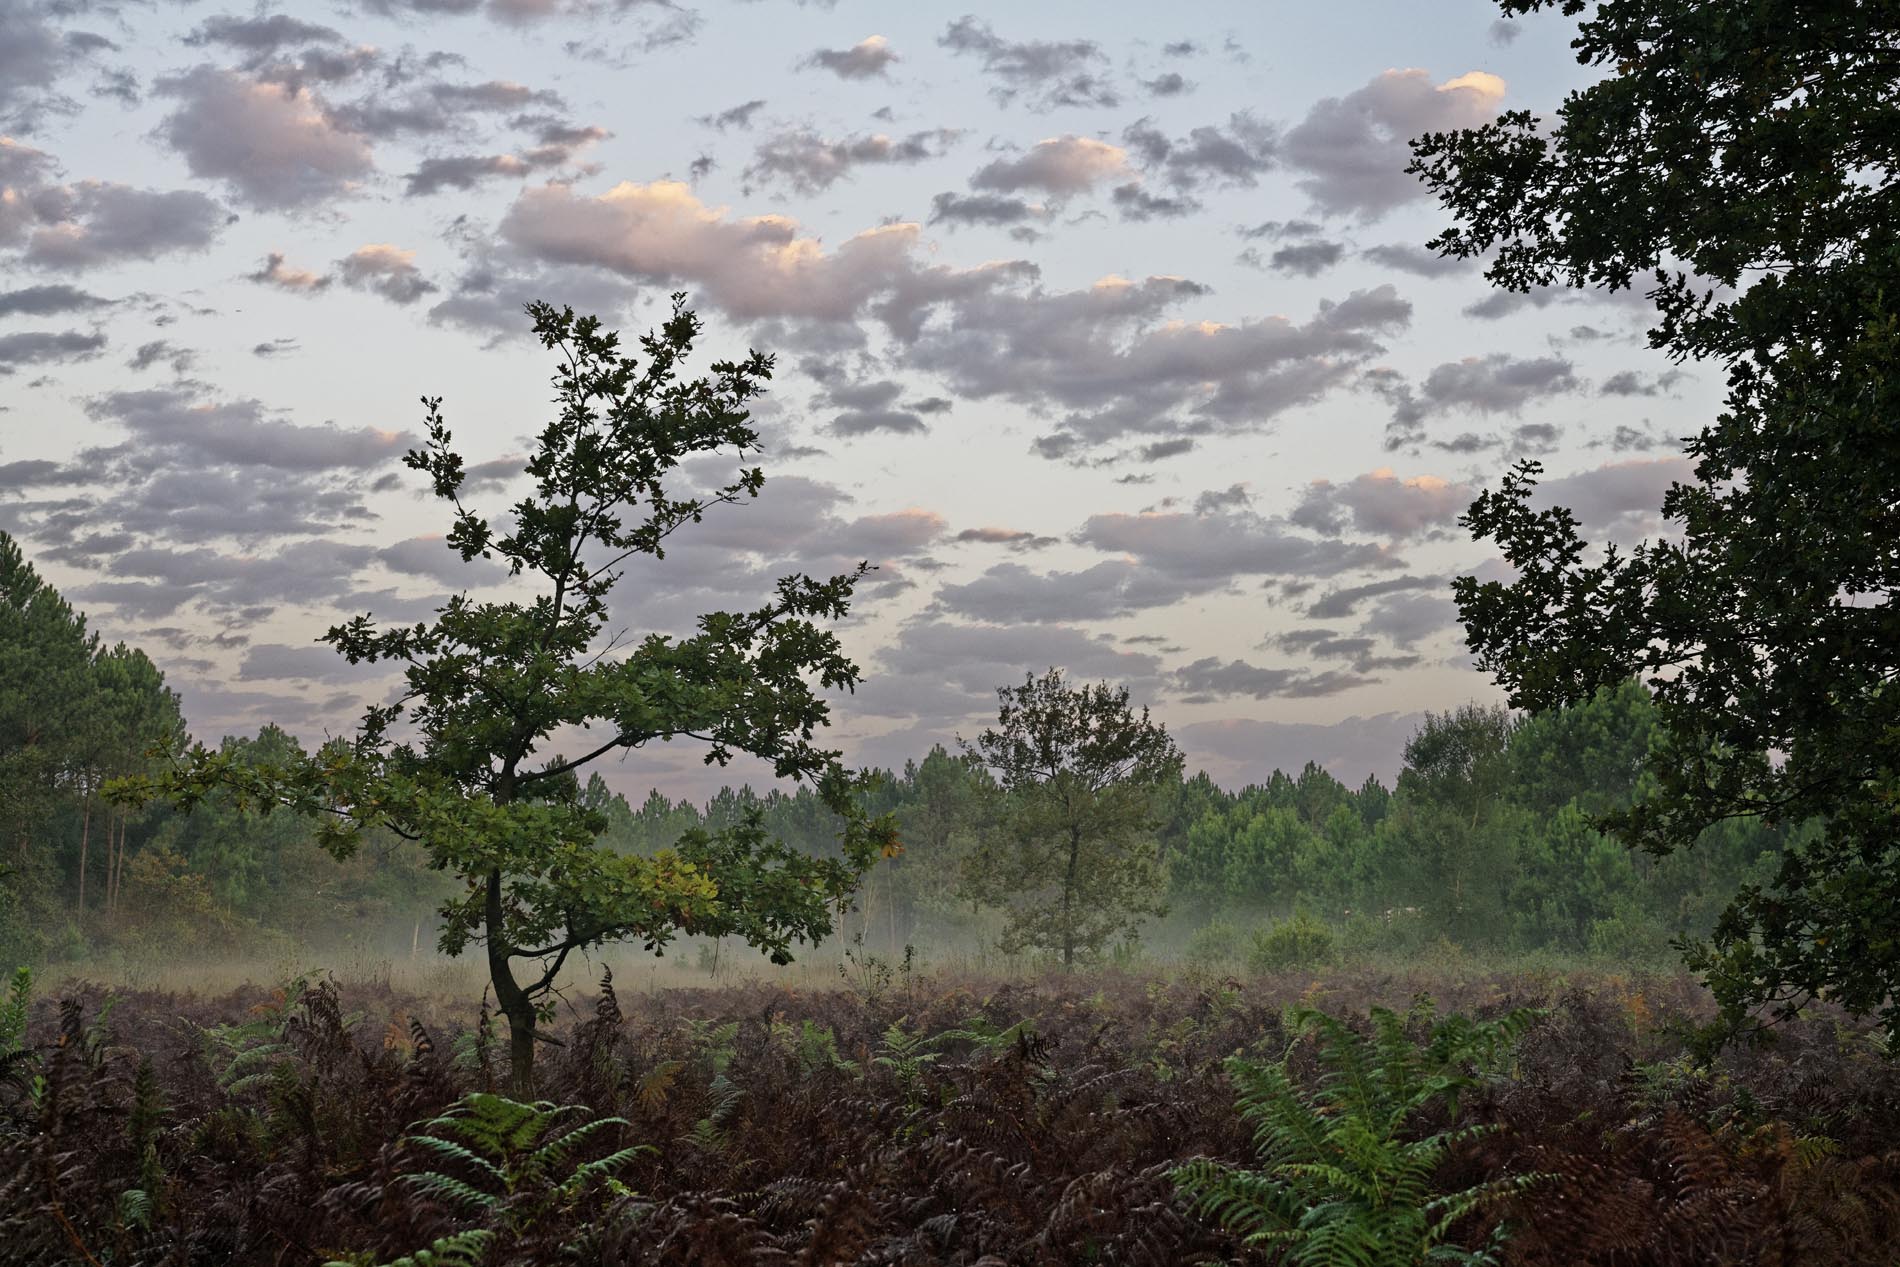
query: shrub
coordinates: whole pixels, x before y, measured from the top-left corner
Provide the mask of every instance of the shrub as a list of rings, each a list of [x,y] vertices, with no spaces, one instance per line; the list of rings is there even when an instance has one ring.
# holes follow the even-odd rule
[[[1255,931],[1251,938],[1247,958],[1250,967],[1257,972],[1267,973],[1314,969],[1336,962],[1337,950],[1334,935],[1330,927],[1305,912],[1296,912],[1293,916],[1268,928]]]
[[[1183,957],[1191,964],[1208,965],[1233,961],[1240,957],[1241,943],[1240,930],[1230,921],[1221,917],[1215,917],[1194,931],[1187,941]]]

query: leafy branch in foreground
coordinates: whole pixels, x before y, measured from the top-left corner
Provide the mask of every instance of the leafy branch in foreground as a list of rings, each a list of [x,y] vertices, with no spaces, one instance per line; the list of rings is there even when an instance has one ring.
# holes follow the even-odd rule
[[[1496,1128],[1452,1125],[1414,1137],[1422,1119],[1441,1111],[1455,1123],[1459,1099],[1539,1015],[1525,1008],[1488,1023],[1454,1015],[1432,1022],[1423,1044],[1415,1043],[1406,1030],[1431,1018],[1428,1004],[1408,1016],[1373,1007],[1370,1038],[1319,1010],[1296,1006],[1288,1014],[1289,1026],[1300,1038],[1313,1035],[1324,1074],[1316,1091],[1302,1091],[1288,1068],[1290,1056],[1271,1064],[1231,1056],[1225,1066],[1238,1091],[1238,1112],[1252,1128],[1264,1168],[1254,1171],[1202,1157],[1175,1169],[1171,1177],[1203,1215],[1253,1246],[1283,1246],[1288,1261],[1301,1267],[1410,1267],[1433,1262],[1486,1264],[1503,1240],[1502,1227],[1483,1250],[1465,1250],[1448,1242],[1459,1220],[1533,1183],[1535,1176],[1511,1176],[1448,1194],[1434,1194],[1433,1177],[1455,1148]]]
[[[440,947],[451,955],[482,942],[499,1008],[509,1021],[512,1080],[518,1092],[531,1085],[535,1041],[558,975],[572,953],[609,941],[637,939],[656,952],[679,932],[738,937],[783,964],[796,941],[818,942],[873,860],[896,849],[892,823],[860,812],[857,794],[866,782],[813,740],[830,715],[820,691],[855,687],[859,671],[822,622],[840,619],[869,563],[822,582],[799,574],[777,581],[774,598],[752,611],[703,614],[692,636],[653,634],[626,648],[607,634],[610,594],[636,563],[662,561],[673,533],[759,493],[763,471],[741,466],[729,482],[682,496],[674,486],[721,457],[739,461],[760,447],[746,407],[771,377],[770,357],[713,363],[708,377],[683,382],[679,372],[701,329],[678,295],[669,321],[641,340],[645,366],[621,354],[617,335],[569,309],[529,304],[536,337],[562,361],[554,376],[559,415],[545,426],[524,469],[533,486],[498,523],[463,502],[466,472],[436,398],[426,398],[426,443],[405,457],[453,512],[447,543],[464,562],[499,558],[514,583],[534,582],[532,600],[478,601],[457,593],[426,623],[384,629],[362,615],[323,636],[347,661],[400,665],[407,685],[397,702],[369,707],[356,738],[280,764],[247,764],[196,745],[159,774],[120,781],[109,790],[118,801],[164,800],[187,810],[218,790],[245,808],[286,808],[319,818],[321,843],[340,858],[352,852],[363,829],[380,825],[424,844],[432,864],[462,877],[464,893],[444,906]],[[600,757],[682,737],[704,741],[709,763],[747,752],[770,763],[776,776],[812,783],[842,824],[840,856],[817,859],[767,836],[756,814],[715,835],[696,831],[650,857],[616,852],[598,840],[607,820],[584,796],[576,771]],[[579,744],[580,756],[562,756],[555,743]]]

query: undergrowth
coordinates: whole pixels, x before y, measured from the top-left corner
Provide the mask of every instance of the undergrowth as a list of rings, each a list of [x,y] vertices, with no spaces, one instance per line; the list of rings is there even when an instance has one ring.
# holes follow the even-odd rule
[[[1383,1263],[1423,1262],[1433,1249],[1529,1265],[1878,1264],[1900,1234],[1900,1076],[1883,1048],[1824,1015],[1782,1026],[1773,1045],[1702,1058],[1689,1040],[1707,1008],[1689,984],[1672,979],[1365,975],[1322,978],[1081,977],[1028,984],[910,980],[900,989],[803,992],[757,983],[619,997],[610,981],[552,1037],[532,1103],[496,1095],[496,1038],[487,1011],[320,980],[214,998],[79,988],[41,999],[25,980],[0,1011],[0,1256],[9,1264],[351,1264],[980,1264],[1296,1263],[1302,1241],[1254,1234],[1382,1214]],[[1428,986],[1451,1015],[1409,1006]]]

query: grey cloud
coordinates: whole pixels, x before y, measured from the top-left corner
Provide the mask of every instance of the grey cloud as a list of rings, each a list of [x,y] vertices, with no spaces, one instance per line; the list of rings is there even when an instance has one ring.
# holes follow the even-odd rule
[[[918,434],[928,430],[927,424],[916,413],[906,410],[887,409],[846,411],[835,416],[826,429],[833,434],[848,436],[879,432],[898,434]]]
[[[250,646],[240,662],[237,678],[242,681],[283,680],[339,684],[346,683],[357,684],[390,677],[396,668],[388,663],[351,663],[329,646],[319,645],[296,646],[262,643]]]
[[[1192,90],[1193,84],[1178,72],[1169,71],[1150,79],[1140,81],[1142,86],[1150,95],[1163,98],[1184,95]]]
[[[922,619],[905,622],[895,639],[876,654],[877,665],[854,696],[858,708],[871,716],[935,718],[953,723],[982,713],[994,717],[997,687],[1019,684],[1026,675],[1059,666],[1077,680],[1104,680],[1129,686],[1138,697],[1152,694],[1161,684],[1159,660],[1151,655],[1118,649],[1112,641],[1097,639],[1071,627],[1043,624],[974,624]]]
[[[1038,535],[1027,531],[996,527],[983,527],[960,530],[952,540],[961,543],[999,544],[1015,550],[1041,549],[1059,543],[1056,537]]]
[[[83,311],[110,305],[110,301],[66,284],[32,286],[11,291],[0,292],[0,317],[20,315],[46,316]]]
[[[1629,397],[1652,397],[1667,394],[1678,383],[1689,376],[1683,371],[1673,369],[1653,375],[1631,370],[1618,372],[1604,381],[1599,388],[1599,395]]]
[[[1060,198],[1087,191],[1099,184],[1126,176],[1129,170],[1126,150],[1096,139],[1071,134],[1041,141],[1019,157],[996,159],[974,174],[970,182],[972,188],[1010,193],[1034,188]]]
[[[371,244],[359,248],[336,263],[337,276],[349,287],[372,292],[400,305],[409,304],[438,289],[425,278],[414,263],[414,251],[402,249],[389,244]]]
[[[972,582],[942,585],[936,595],[936,607],[950,613],[996,623],[1025,622],[1056,623],[1108,619],[1179,602],[1189,595],[1220,587],[1224,582],[1202,576],[1184,580],[1123,560],[1107,560],[1079,571],[1034,571],[1014,562],[994,565]]]
[[[696,122],[723,132],[731,128],[746,129],[750,127],[754,115],[766,105],[766,99],[753,99],[714,114],[697,117]]]
[[[201,401],[190,388],[172,387],[105,394],[87,403],[87,413],[96,420],[116,424],[137,438],[134,448],[90,451],[100,457],[116,457],[137,469],[154,470],[170,462],[189,467],[244,466],[308,472],[337,468],[368,469],[397,458],[415,442],[410,434],[366,427],[306,426],[268,417],[260,401],[244,400],[214,404]]]
[[[1521,24],[1509,18],[1500,18],[1493,21],[1487,30],[1492,43],[1500,47],[1508,46],[1514,43],[1522,31]]]
[[[820,192],[847,176],[854,168],[865,165],[911,165],[941,156],[959,134],[953,130],[943,129],[916,132],[898,139],[880,133],[830,140],[807,128],[778,133],[760,142],[743,174],[748,181],[783,181],[804,195]]]
[[[342,43],[343,35],[331,28],[301,21],[285,13],[245,18],[228,15],[213,16],[202,23],[182,41],[189,46],[223,45],[254,54],[269,56],[283,48],[315,43]]]
[[[1280,140],[1273,128],[1243,111],[1232,114],[1226,124],[1195,127],[1181,140],[1170,139],[1145,118],[1129,126],[1123,134],[1123,140],[1141,156],[1152,174],[1163,177],[1178,188],[1194,189],[1209,185],[1252,188],[1274,165]]]
[[[1361,253],[1363,257],[1379,265],[1428,279],[1465,274],[1473,271],[1477,266],[1473,260],[1437,254],[1423,247],[1407,243],[1390,243],[1369,247]]]
[[[1325,577],[1355,570],[1401,567],[1401,560],[1387,548],[1378,545],[1304,536],[1289,530],[1287,522],[1242,511],[1220,513],[1153,512],[1134,515],[1120,513],[1089,516],[1075,540],[1103,551],[1126,555],[1168,577],[1207,585],[1222,585],[1244,576]]]
[[[127,363],[127,367],[140,372],[162,361],[167,362],[175,373],[182,375],[191,369],[196,360],[196,353],[189,349],[176,346],[169,341],[160,339],[141,344]]]
[[[1376,678],[1332,670],[1316,673],[1302,669],[1264,668],[1239,660],[1223,662],[1214,657],[1205,657],[1175,670],[1172,676],[1176,689],[1183,693],[1185,702],[1208,702],[1216,699],[1243,696],[1261,700],[1272,698],[1307,698],[1327,696],[1376,682]]]
[[[270,252],[259,270],[246,275],[246,280],[269,285],[295,293],[314,294],[327,288],[331,281],[330,277],[305,269],[289,266],[283,252]]]
[[[819,49],[810,54],[800,65],[828,70],[842,79],[859,80],[884,76],[889,66],[900,59],[882,35],[871,35],[848,49]]]
[[[1606,535],[1622,543],[1658,531],[1662,525],[1660,510],[1665,493],[1672,483],[1694,484],[1694,464],[1686,457],[1674,456],[1654,459],[1631,459],[1607,464],[1567,476],[1546,480],[1537,487],[1533,500],[1536,507],[1563,506],[1571,510],[1587,533]]]
[[[1383,636],[1402,648],[1412,648],[1423,640],[1458,627],[1456,605],[1451,598],[1441,593],[1396,593],[1377,598],[1360,628],[1361,632]]]
[[[1352,615],[1360,603],[1370,599],[1403,592],[1445,588],[1445,582],[1440,577],[1407,575],[1359,585],[1329,590],[1307,608],[1306,614],[1313,619],[1339,619]]]
[[[1198,201],[1186,196],[1168,196],[1151,193],[1137,182],[1131,182],[1116,187],[1111,194],[1112,201],[1123,219],[1140,222],[1158,218],[1165,219],[1179,218],[1191,214],[1200,208]]]
[[[194,176],[225,181],[242,200],[264,209],[292,209],[330,200],[348,192],[374,170],[370,147],[364,136],[336,125],[326,107],[307,90],[252,79],[211,66],[199,66],[184,74],[160,80],[156,90],[180,102],[160,127],[163,136],[185,159]]]
[[[1038,215],[1029,203],[1022,199],[986,194],[964,195],[953,192],[945,192],[934,195],[930,223],[964,224],[998,226],[1020,223]]]
[[[402,575],[425,577],[447,587],[458,589],[495,583],[506,577],[506,569],[493,561],[479,558],[466,561],[440,536],[422,536],[402,540],[376,551],[376,558],[387,568]],[[520,463],[512,463],[518,473]]]
[[[1427,475],[1403,479],[1384,468],[1356,476],[1342,485],[1319,479],[1309,484],[1290,519],[1297,524],[1331,535],[1339,535],[1349,527],[1363,534],[1386,537],[1394,542],[1445,530],[1467,509],[1475,494],[1470,486]]]
[[[1083,290],[1057,293],[992,289],[965,297],[953,306],[948,320],[927,326],[910,350],[911,365],[942,374],[958,394],[976,399],[1001,396],[1040,411],[1061,411],[1064,430],[1041,447],[1050,456],[1072,455],[1077,445],[1101,443],[1132,434],[1176,436],[1195,426],[1253,430],[1284,409],[1313,400],[1351,379],[1357,364],[1383,350],[1379,336],[1406,327],[1412,309],[1389,286],[1356,293],[1337,303],[1324,303],[1304,325],[1276,316],[1230,325],[1160,320],[1169,310],[1206,289],[1181,278],[1151,277],[1140,283],[1111,277]]]
[[[62,363],[94,357],[104,348],[106,340],[103,334],[68,331],[64,332],[24,332],[0,336],[0,375],[12,374],[17,366],[33,364]]]
[[[1410,159],[1408,141],[1421,133],[1477,126],[1494,117],[1506,86],[1499,77],[1475,71],[1435,86],[1423,69],[1387,70],[1344,98],[1326,98],[1315,104],[1301,122],[1286,133],[1280,152],[1288,164],[1303,174],[1298,183],[1321,209],[1373,221],[1403,203],[1424,197],[1423,185],[1405,171]]]
[[[1416,389],[1390,370],[1372,370],[1362,380],[1367,387],[1385,397],[1393,407],[1392,419],[1386,426],[1386,448],[1391,449],[1424,443],[1423,422],[1433,415],[1464,411],[1515,414],[1535,401],[1580,390],[1581,385],[1570,362],[1560,357],[1518,358],[1506,353],[1496,353],[1439,364]],[[1472,434],[1434,444],[1451,452],[1470,452],[1497,442]]]
[[[53,270],[78,271],[132,259],[150,260],[171,252],[197,250],[208,246],[231,218],[215,200],[195,191],[151,191],[108,182],[84,181],[70,185],[46,187],[32,194],[33,207],[40,223],[27,238],[26,261]]]
[[[1273,251],[1267,262],[1274,270],[1313,278],[1337,264],[1345,251],[1342,243],[1327,241],[1314,241],[1283,246]]]
[[[550,186],[524,191],[505,215],[500,230],[504,240],[529,257],[556,263],[596,265],[635,279],[689,283],[698,290],[698,298],[742,319],[781,317],[823,323],[848,322],[869,309],[902,338],[909,338],[930,307],[991,290],[1030,271],[1019,261],[1001,261],[966,269],[918,262],[919,226],[893,223],[859,233],[828,251],[800,233],[797,223],[782,215],[737,219],[704,204],[683,183],[662,181],[646,185],[622,184],[597,197],[580,196],[568,187]]]
[[[1066,106],[1114,107],[1119,104],[1118,94],[1096,69],[1107,61],[1096,42],[1082,39],[1063,41],[1010,41],[998,36],[988,24],[970,14],[951,22],[937,43],[957,54],[979,57],[984,71],[995,82],[990,94],[1004,105],[1021,98],[1033,108],[1045,110]]]
[[[0,464],[0,491],[15,491],[30,487],[54,485],[67,485],[85,482],[88,477],[84,472],[52,461],[40,459],[28,459]]]

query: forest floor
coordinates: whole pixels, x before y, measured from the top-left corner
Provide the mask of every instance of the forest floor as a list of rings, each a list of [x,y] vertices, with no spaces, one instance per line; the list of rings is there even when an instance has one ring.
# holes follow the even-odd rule
[[[561,1009],[539,1061],[535,1094],[549,1104],[459,1136],[422,1127],[474,1092],[504,1090],[506,1040],[462,990],[422,994],[381,978],[187,992],[66,983],[32,1002],[22,1054],[0,1054],[0,1243],[10,1264],[383,1264],[464,1231],[433,1262],[998,1264],[1273,1262],[1200,1218],[1168,1176],[1190,1157],[1255,1160],[1224,1060],[1286,1058],[1297,1085],[1321,1075],[1310,1043],[1293,1042],[1283,1013],[1297,1002],[1362,1022],[1373,1004],[1404,1011],[1426,994],[1443,1010],[1490,1018],[1524,1005],[1544,1010],[1498,1071],[1460,1104],[1461,1120],[1497,1127],[1453,1151],[1436,1178],[1442,1192],[1517,1174],[1543,1177],[1457,1228],[1456,1242],[1475,1246],[1505,1222],[1504,1264],[1868,1264],[1900,1262],[1900,1069],[1879,1036],[1820,1013],[1776,1028],[1772,1040],[1697,1060],[1687,1035],[1710,1011],[1698,986],[1675,974],[1445,972],[1442,968],[1239,979],[1207,971],[1005,980],[883,971],[699,987],[594,989]],[[529,1165],[535,1148],[566,1133],[569,1143]]]

